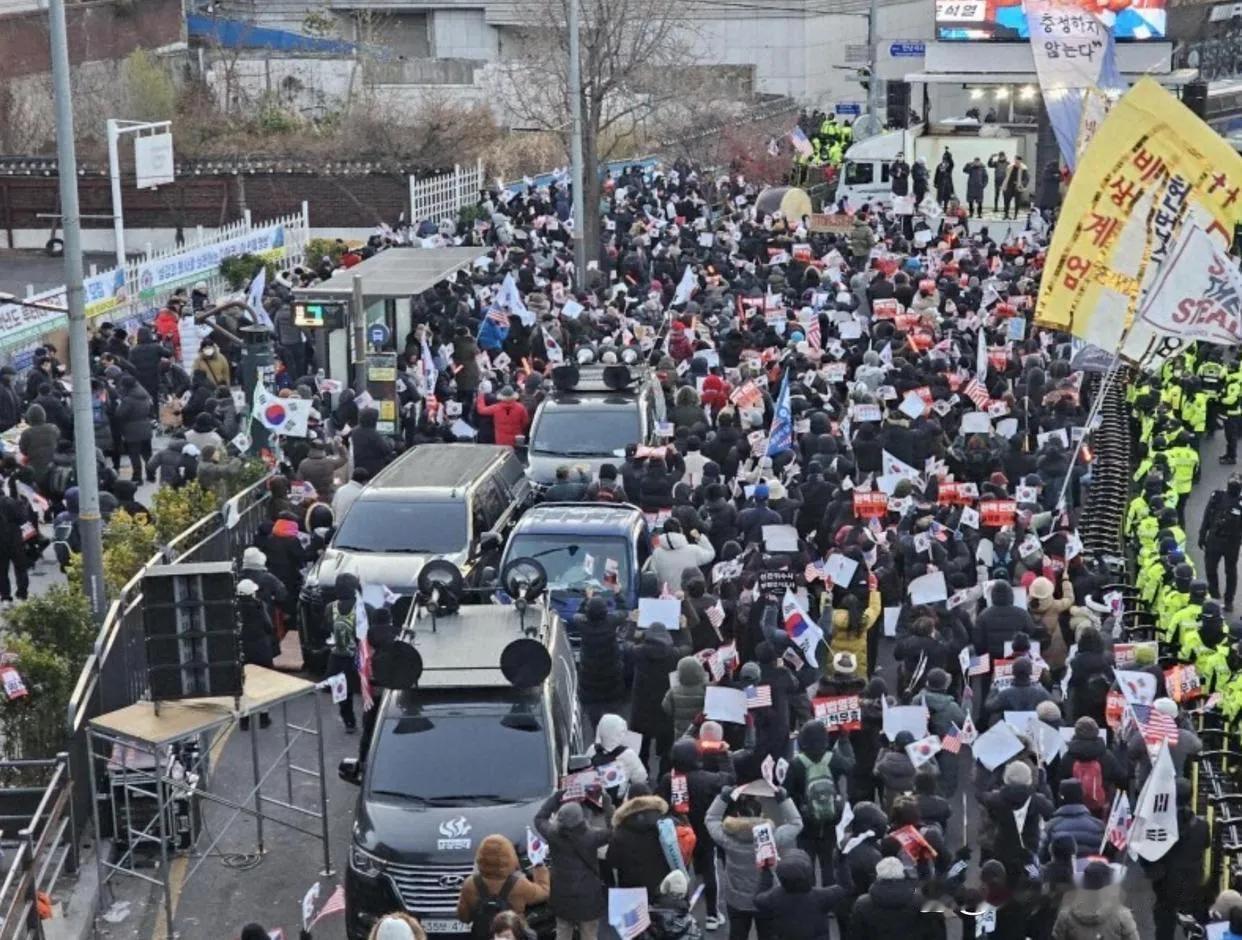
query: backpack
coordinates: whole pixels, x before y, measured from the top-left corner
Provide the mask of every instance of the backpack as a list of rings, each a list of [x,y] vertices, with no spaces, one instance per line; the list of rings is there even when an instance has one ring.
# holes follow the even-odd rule
[[[512,909],[508,897],[517,881],[518,873],[514,872],[509,875],[495,896],[490,893],[482,876],[477,874],[473,876],[478,896],[471,921],[471,937],[475,940],[489,940],[493,921],[498,914]]]
[[[48,494],[57,499],[61,499],[69,488],[75,485],[76,475],[76,470],[73,465],[59,464],[54,464],[49,468],[46,485]]]
[[[1096,760],[1076,761],[1072,765],[1071,776],[1080,783],[1083,793],[1083,803],[1094,816],[1101,817],[1109,809],[1109,805],[1100,762]]]
[[[800,753],[796,756],[805,769],[806,775],[802,812],[802,817],[820,827],[836,823],[838,797],[837,788],[830,769],[831,753],[826,754],[818,761],[813,761],[804,754]]]

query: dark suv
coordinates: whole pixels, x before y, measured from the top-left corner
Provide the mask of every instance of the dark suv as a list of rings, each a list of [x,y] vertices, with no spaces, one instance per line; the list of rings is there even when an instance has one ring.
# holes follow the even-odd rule
[[[415,447],[388,466],[365,487],[339,525],[328,547],[306,578],[301,598],[303,657],[308,664],[323,658],[327,632],[322,622],[324,606],[334,598],[333,588],[340,573],[351,572],[363,586],[384,586],[403,599],[396,604],[396,617],[405,617],[422,566],[431,559],[444,558],[460,568],[468,585],[477,583],[483,569],[497,563],[509,530],[532,500],[533,490],[513,449],[494,445],[432,444]]]
[[[475,853],[486,835],[505,835],[524,857],[527,827],[568,767],[569,755],[583,750],[583,726],[576,697],[576,670],[560,618],[540,603],[533,603],[522,613],[513,607],[469,605],[436,619],[434,632],[426,618],[406,633],[426,664],[416,690],[386,693],[364,768],[343,761],[341,777],[361,785],[345,878],[347,937],[363,940],[377,917],[403,909],[418,917],[429,935],[468,935],[471,926],[456,920],[456,906],[461,887],[473,872]],[[535,635],[551,659],[551,673],[534,688],[518,689],[509,684],[499,666],[502,650],[536,624]],[[528,912],[534,929],[545,933],[546,912]]]
[[[582,366],[571,387],[557,388],[537,407],[526,443],[529,477],[540,488],[554,483],[557,468],[566,464],[587,466],[595,475],[603,463],[620,463],[624,458],[627,444],[656,444],[658,425],[666,420],[666,406],[663,392],[653,373],[643,370],[632,374],[625,366]],[[619,370],[612,375],[625,375],[626,381],[608,379],[607,370]]]

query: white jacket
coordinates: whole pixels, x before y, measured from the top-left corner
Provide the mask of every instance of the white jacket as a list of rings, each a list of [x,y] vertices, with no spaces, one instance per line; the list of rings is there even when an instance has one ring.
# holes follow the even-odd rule
[[[666,584],[671,592],[680,590],[682,573],[688,568],[696,568],[711,563],[715,556],[715,549],[709,541],[701,535],[698,542],[690,542],[683,533],[665,533],[658,536],[657,545],[645,567],[646,571],[655,573],[662,587]]]

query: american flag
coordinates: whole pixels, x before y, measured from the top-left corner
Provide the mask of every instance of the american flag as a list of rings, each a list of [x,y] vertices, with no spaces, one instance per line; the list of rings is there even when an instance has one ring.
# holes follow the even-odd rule
[[[957,725],[952,723],[949,730],[941,739],[941,747],[943,751],[953,754],[957,754],[960,750],[962,746],[961,733]]]
[[[498,307],[493,307],[487,314],[487,318],[500,326],[508,328],[509,324],[509,317],[508,313]]]
[[[763,685],[759,686],[746,686],[745,693],[748,710],[772,706],[771,690],[770,685]]]
[[[822,349],[822,337],[819,317],[817,313],[812,315],[802,322],[804,328],[806,340],[810,348],[817,350]]]
[[[308,931],[313,928],[326,917],[335,914],[345,912],[345,891],[343,885],[338,885],[319,912],[308,926]]]
[[[716,603],[706,610],[706,616],[709,622],[718,633],[725,619],[725,612],[721,602],[717,599]]]
[[[813,148],[807,136],[800,126],[795,125],[789,134],[790,139],[793,146],[799,153],[805,156],[809,156],[812,152]]]
[[[981,409],[985,408],[991,398],[986,387],[976,377],[967,384],[963,390],[963,394],[974,402],[977,408]]]
[[[1158,751],[1161,741],[1167,741],[1171,747],[1178,742],[1178,727],[1174,719],[1149,705],[1132,704],[1131,707],[1134,717],[1146,744],[1150,750]]]

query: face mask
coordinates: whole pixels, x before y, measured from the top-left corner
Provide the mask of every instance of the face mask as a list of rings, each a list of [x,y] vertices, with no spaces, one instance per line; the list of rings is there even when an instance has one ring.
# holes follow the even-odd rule
[[[205,347],[202,351],[203,355],[208,358],[215,356],[215,348]]]

